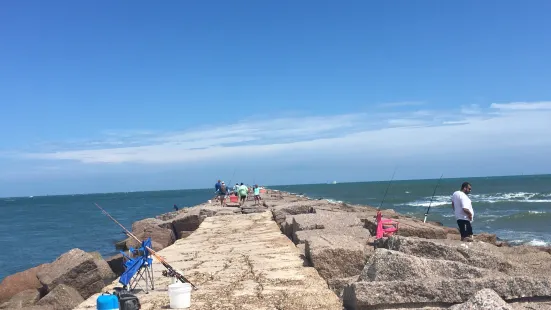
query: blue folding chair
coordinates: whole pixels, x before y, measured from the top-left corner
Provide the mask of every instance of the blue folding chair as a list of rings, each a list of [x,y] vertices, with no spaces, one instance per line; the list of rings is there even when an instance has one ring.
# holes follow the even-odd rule
[[[122,251],[124,268],[125,270],[118,281],[123,285],[125,290],[132,292],[138,287],[144,290],[148,294],[149,289],[154,290],[153,273],[152,259],[150,253],[146,247],[152,248],[152,242],[150,237],[142,242],[141,247],[136,249],[130,248],[127,255],[124,251]],[[145,280],[145,287],[142,287],[140,281]]]

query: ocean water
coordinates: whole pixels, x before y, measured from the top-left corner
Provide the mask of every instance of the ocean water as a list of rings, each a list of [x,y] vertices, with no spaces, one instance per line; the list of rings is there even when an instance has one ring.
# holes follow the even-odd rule
[[[64,252],[77,247],[87,251],[98,251],[105,257],[116,254],[114,243],[125,238],[122,230],[95,207],[94,202],[98,203],[129,229],[134,221],[172,211],[173,204],[183,207],[197,205],[213,197],[213,189],[193,190],[138,192],[82,195],[5,198],[0,198],[0,243],[2,247],[0,254],[0,280],[6,276],[55,259]],[[475,211],[474,233],[482,231],[496,233],[499,237],[517,243],[529,243],[535,245],[551,245],[551,175],[533,176],[499,177],[455,179],[443,179],[437,189],[428,219],[441,222],[448,226],[456,227],[450,202],[451,195],[466,180],[472,183],[471,197]],[[275,186],[271,188],[338,202],[379,206],[389,182],[376,182]],[[392,181],[382,207],[422,218],[430,202],[437,180]]]

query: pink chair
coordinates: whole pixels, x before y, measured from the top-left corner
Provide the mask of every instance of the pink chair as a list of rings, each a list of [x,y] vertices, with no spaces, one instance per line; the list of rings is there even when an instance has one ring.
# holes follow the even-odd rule
[[[398,231],[399,227],[399,222],[389,219],[383,219],[380,211],[377,211],[376,220],[377,220],[377,224],[376,239],[379,239],[383,237],[387,237],[391,236]]]

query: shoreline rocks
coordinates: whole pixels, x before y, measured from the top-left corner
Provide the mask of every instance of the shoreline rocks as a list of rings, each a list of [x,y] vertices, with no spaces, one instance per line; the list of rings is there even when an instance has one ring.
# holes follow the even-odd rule
[[[151,237],[154,250],[166,248],[178,240],[192,235],[206,217],[227,216],[269,211],[281,230],[296,246],[306,266],[313,267],[341,300],[346,309],[412,308],[437,309],[487,309],[486,305],[518,310],[530,309],[534,305],[549,305],[525,300],[511,308],[511,303],[530,297],[547,300],[551,297],[551,248],[524,246],[510,246],[492,234],[482,233],[476,235],[472,243],[461,242],[456,228],[446,227],[436,222],[426,222],[388,210],[382,210],[383,216],[400,222],[399,231],[392,237],[375,241],[376,211],[374,207],[331,203],[325,200],[311,199],[269,189],[262,197],[262,205],[254,206],[250,200],[242,207],[231,205],[223,207],[216,203],[206,203],[134,222],[131,231],[141,240]],[[123,272],[123,260],[120,254],[104,259],[98,252],[88,253],[78,249],[72,249],[51,262],[6,277],[0,284],[0,309],[28,307],[25,309],[71,309],[83,300],[100,291]],[[115,247],[126,250],[139,245],[135,240],[128,238],[117,243]]]

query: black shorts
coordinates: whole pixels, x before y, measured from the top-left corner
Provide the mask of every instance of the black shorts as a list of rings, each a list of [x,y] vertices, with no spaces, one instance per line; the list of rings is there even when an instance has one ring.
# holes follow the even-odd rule
[[[460,233],[462,239],[473,235],[472,225],[471,225],[470,221],[466,220],[457,220],[457,223],[459,227]]]

